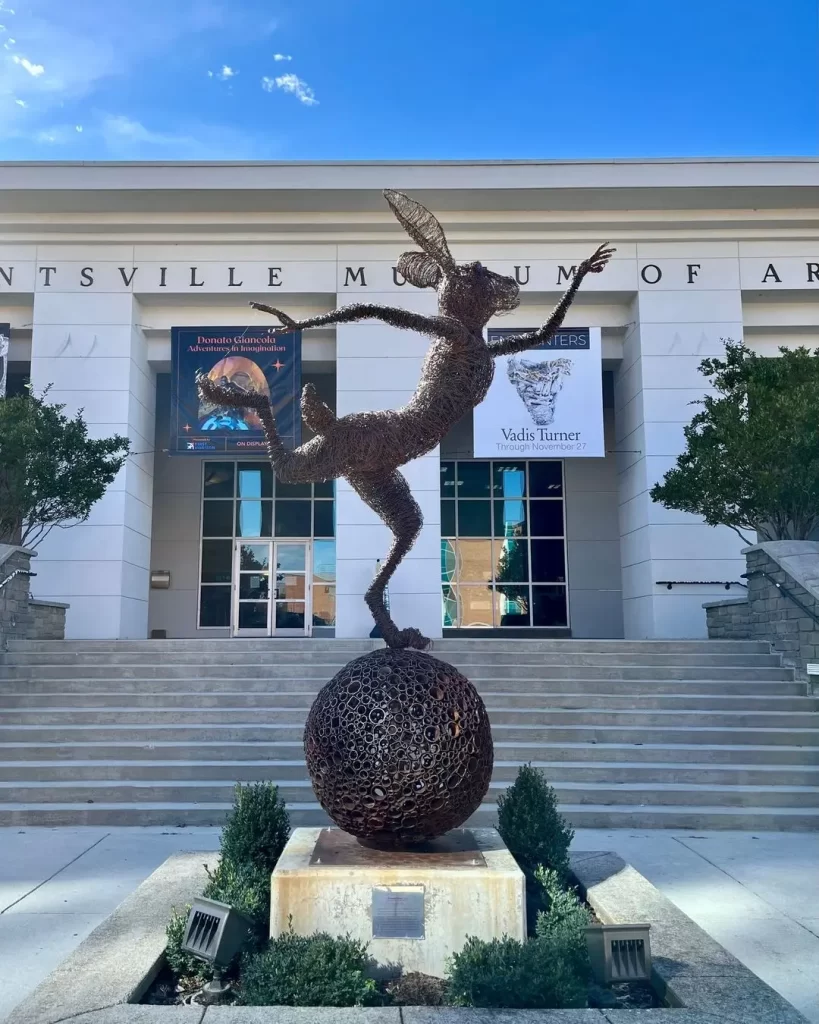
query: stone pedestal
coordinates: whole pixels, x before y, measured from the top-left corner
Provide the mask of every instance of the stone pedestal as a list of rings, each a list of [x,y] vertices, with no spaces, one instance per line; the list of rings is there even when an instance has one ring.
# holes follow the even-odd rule
[[[299,828],[294,831],[271,878],[271,938],[287,931],[291,919],[294,932],[305,935],[320,931],[337,936],[349,935],[368,944],[370,953],[382,965],[400,965],[405,972],[418,971],[442,978],[447,957],[461,950],[468,935],[488,940],[506,935],[521,940],[525,939],[525,878],[495,829],[459,829],[412,851],[388,851],[364,847],[353,837],[337,828]]]

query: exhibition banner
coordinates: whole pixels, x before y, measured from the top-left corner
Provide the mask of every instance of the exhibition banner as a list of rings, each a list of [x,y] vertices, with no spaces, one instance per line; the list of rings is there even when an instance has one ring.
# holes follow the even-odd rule
[[[604,457],[601,338],[600,328],[561,329],[537,347],[515,355],[496,357],[494,379],[486,398],[473,412],[474,458],[528,458]],[[528,333],[527,329],[489,329],[487,338],[492,341]]]
[[[246,454],[264,454],[266,450],[261,421],[254,410],[222,407],[200,399],[195,382],[197,372],[201,370],[216,382],[233,384],[243,389],[263,393],[269,397],[281,439],[290,449],[300,444],[301,333],[274,334],[271,329],[258,328],[182,327],[172,329],[172,373],[170,453],[175,455]]]

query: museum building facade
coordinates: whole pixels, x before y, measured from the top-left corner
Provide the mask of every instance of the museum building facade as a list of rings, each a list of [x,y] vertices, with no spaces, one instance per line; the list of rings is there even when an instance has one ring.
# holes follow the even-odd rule
[[[412,246],[380,197],[382,187],[403,189],[438,215],[457,261],[477,260],[519,282],[521,305],[489,324],[490,335],[532,329],[544,322],[582,260],[606,240],[618,249],[606,272],[586,278],[560,333],[538,351],[501,362],[486,402],[449,432],[438,449],[404,467],[424,516],[422,534],[389,585],[389,608],[399,626],[416,625],[428,635],[671,638],[705,636],[703,603],[738,585],[744,567],[738,535],[652,503],[649,492],[683,449],[683,431],[705,389],[698,364],[732,337],[771,357],[781,345],[819,347],[819,161],[799,160],[305,164],[0,164],[0,333],[9,326],[8,393],[51,385],[50,399],[82,412],[93,435],[128,434],[133,453],[86,523],[52,531],[39,547],[32,593],[68,603],[67,636],[78,638],[297,636],[367,637],[373,625],[362,596],[390,545],[390,533],[344,480],[293,485],[277,481],[252,423],[220,420],[219,410],[190,408],[191,358],[215,374],[258,379],[293,412],[301,385],[311,382],[336,415],[400,407],[416,388],[428,339],[372,320],[326,327],[270,342],[272,318],[247,303],[269,302],[298,320],[362,300],[433,313],[436,293],[412,287],[397,270],[397,257]],[[294,417],[294,441],[312,436]]]

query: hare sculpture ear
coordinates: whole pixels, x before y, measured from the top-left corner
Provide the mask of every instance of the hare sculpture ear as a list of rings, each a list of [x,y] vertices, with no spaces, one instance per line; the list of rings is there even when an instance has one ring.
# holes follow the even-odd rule
[[[456,264],[449,250],[443,230],[436,217],[422,205],[404,194],[394,190],[384,190],[384,195],[393,213],[409,235],[432,260],[445,272],[455,269]]]
[[[437,287],[443,276],[441,269],[434,259],[425,253],[412,251],[404,253],[399,257],[396,266],[397,271],[412,285],[418,288]]]

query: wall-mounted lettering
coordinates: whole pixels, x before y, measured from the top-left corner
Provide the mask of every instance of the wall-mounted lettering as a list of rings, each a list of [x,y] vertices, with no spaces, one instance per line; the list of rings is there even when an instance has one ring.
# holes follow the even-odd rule
[[[396,266],[392,266],[392,273],[394,284],[397,286],[403,286],[407,283],[405,278],[398,271]]]
[[[235,271],[235,267],[229,267],[229,287],[242,287],[243,283],[242,281],[238,282],[235,282],[234,277]]]
[[[50,266],[48,267],[39,267],[39,273],[45,273],[44,283],[44,287],[51,287],[51,274],[56,272],[57,268]]]
[[[358,283],[361,287],[366,287],[365,269],[362,265],[355,272],[351,266],[346,267],[344,286],[347,287],[351,284],[351,279],[353,283]]]
[[[0,267],[0,276],[2,276],[8,286],[12,285],[14,267],[12,266],[7,269]]]
[[[698,274],[701,268],[701,264],[692,264],[687,264],[688,274],[688,284],[694,284],[694,279]]]
[[[134,267],[132,268],[130,276],[126,276],[125,267],[119,267],[118,269],[122,278],[123,282],[126,287],[130,287],[136,273],[138,267]]]
[[[521,286],[529,284],[530,274],[530,266],[526,264],[525,268],[526,276],[524,281],[521,277],[521,266],[516,265],[514,268],[516,282]]]
[[[81,271],[81,277],[80,286],[85,288],[92,286],[94,282],[93,273],[94,267],[84,267]]]
[[[280,278],[282,267],[268,267],[269,274],[268,287],[282,287],[282,282]]]
[[[662,270],[655,264],[646,264],[641,270],[641,277],[644,282],[651,285],[656,284],[662,279]],[[651,271],[651,280],[646,274]]]
[[[167,267],[160,267],[160,278],[159,287],[167,287],[166,281],[166,277]]]
[[[556,284],[559,285],[564,282],[568,282],[570,278],[573,278],[577,270],[577,266],[575,265],[570,266],[568,272],[564,266],[559,265]]]
[[[766,283],[769,277],[773,277],[776,283],[781,283],[781,279],[778,274],[773,264],[769,263],[767,268],[765,274],[762,279],[762,283]]]
[[[197,282],[196,277],[198,267],[190,267],[191,273],[190,287],[204,287],[204,281]]]
[[[807,279],[808,283],[819,281],[819,263],[813,262],[809,262],[806,264],[807,272]]]

